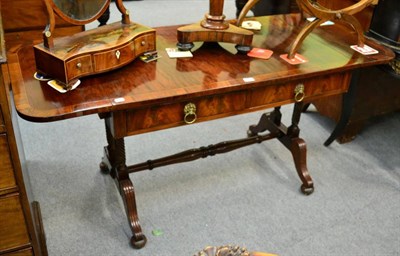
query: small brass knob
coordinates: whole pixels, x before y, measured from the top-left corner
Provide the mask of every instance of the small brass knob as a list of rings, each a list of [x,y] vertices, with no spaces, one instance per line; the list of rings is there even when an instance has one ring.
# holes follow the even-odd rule
[[[196,112],[196,108],[195,104],[191,103],[189,103],[185,105],[184,110],[183,110],[185,115],[184,117],[184,121],[186,124],[190,124],[195,122],[197,118]]]
[[[120,52],[118,49],[115,53],[116,58],[119,60],[120,58],[121,53]]]
[[[82,66],[82,65],[79,61],[76,65],[76,66],[79,70]]]
[[[141,44],[143,47],[146,43],[146,41],[144,39],[142,42],[141,40]]]
[[[300,102],[303,101],[303,100],[305,96],[304,88],[304,84],[300,83],[302,84],[299,84],[295,87],[294,92],[295,94],[294,99],[296,102]]]

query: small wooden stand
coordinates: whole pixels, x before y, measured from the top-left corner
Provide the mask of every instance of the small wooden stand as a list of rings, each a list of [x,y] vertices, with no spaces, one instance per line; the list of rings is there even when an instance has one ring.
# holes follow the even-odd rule
[[[253,32],[228,23],[225,19],[225,15],[223,15],[223,10],[224,0],[210,0],[210,13],[205,15],[205,19],[198,23],[178,28],[177,35],[178,42],[177,45],[178,49],[183,50],[191,50],[194,46],[193,42],[199,41],[210,42],[224,42],[236,44],[236,48],[239,52],[246,53],[252,49],[251,45],[253,36]]]

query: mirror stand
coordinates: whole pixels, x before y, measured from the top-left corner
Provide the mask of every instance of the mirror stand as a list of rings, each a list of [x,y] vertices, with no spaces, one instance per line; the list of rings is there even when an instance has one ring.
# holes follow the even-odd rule
[[[156,37],[154,29],[135,23],[131,22],[129,16],[129,12],[123,5],[121,0],[116,0],[115,2],[118,9],[122,14],[122,21],[113,23],[65,37],[53,38],[53,34],[55,27],[55,13],[63,19],[70,23],[78,25],[83,25],[98,19],[106,11],[110,4],[110,0],[98,0],[101,6],[87,17],[81,18],[74,13],[71,14],[71,10],[86,10],[85,1],[55,0],[44,0],[47,8],[49,20],[48,24],[43,32],[43,43],[34,46],[35,59],[37,71],[45,76],[55,80],[66,91],[71,90],[73,85],[82,77],[110,71],[126,65],[133,61],[137,57],[148,51],[154,51],[156,48]],[[67,11],[60,7],[69,6]],[[92,2],[86,1],[89,5],[93,6]],[[70,7],[72,1],[72,8]]]
[[[246,53],[251,50],[251,45],[253,36],[253,32],[236,26],[225,21],[225,15],[223,15],[223,10],[224,0],[210,0],[210,4],[209,13],[205,15],[205,19],[199,23],[181,27],[177,31],[177,41],[178,39],[177,47],[181,50],[191,50],[194,46],[193,42],[199,41],[210,42],[223,42],[236,44],[236,49],[242,53]]]

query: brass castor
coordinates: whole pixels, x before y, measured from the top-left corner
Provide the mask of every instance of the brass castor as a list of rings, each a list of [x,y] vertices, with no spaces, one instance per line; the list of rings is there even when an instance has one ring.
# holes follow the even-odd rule
[[[247,137],[252,137],[258,135],[257,133],[252,132],[251,128],[254,128],[255,126],[256,125],[251,125],[247,131]]]
[[[109,174],[110,172],[110,170],[107,164],[103,162],[102,161],[99,165],[99,166],[101,173],[105,174]]]
[[[135,240],[135,236],[132,236],[130,240],[130,242],[133,248],[138,249],[140,249],[144,247],[147,241],[147,239],[145,235],[144,236],[143,234],[141,239]]]
[[[313,186],[309,187],[305,187],[304,185],[301,185],[301,190],[304,195],[309,195],[313,193],[314,192],[314,188]]]

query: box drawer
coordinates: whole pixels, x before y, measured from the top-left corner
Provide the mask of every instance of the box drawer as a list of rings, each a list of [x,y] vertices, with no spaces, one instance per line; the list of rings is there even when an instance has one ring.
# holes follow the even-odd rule
[[[102,72],[113,69],[117,67],[123,66],[132,61],[138,56],[145,52],[155,50],[154,37],[154,33],[142,35],[130,42],[116,49],[111,50],[99,53],[93,54],[94,70],[96,72]]]
[[[126,45],[109,51],[93,54],[94,62],[94,66],[95,72],[101,72],[113,69],[117,67],[122,66],[128,63],[133,60],[135,55],[134,46],[133,42],[130,42]]]
[[[26,225],[25,219],[23,214],[18,193],[13,193],[0,197],[0,216],[2,220],[0,227],[0,252],[4,250],[12,248],[16,248],[20,246],[30,246],[30,241],[27,230]]]
[[[86,56],[81,56],[70,60],[66,63],[66,67],[68,79],[70,81],[74,79],[75,78],[80,77],[84,75],[89,74],[94,71],[93,70],[91,56],[89,55],[84,55]]]
[[[0,188],[0,195],[5,192],[5,190],[11,189],[16,187],[16,183],[14,175],[14,172],[9,149],[7,137],[5,133],[1,134],[0,135]]]
[[[145,52],[150,51],[152,51],[156,49],[155,42],[155,33],[147,33],[135,39],[134,41],[135,55],[138,56]]]

